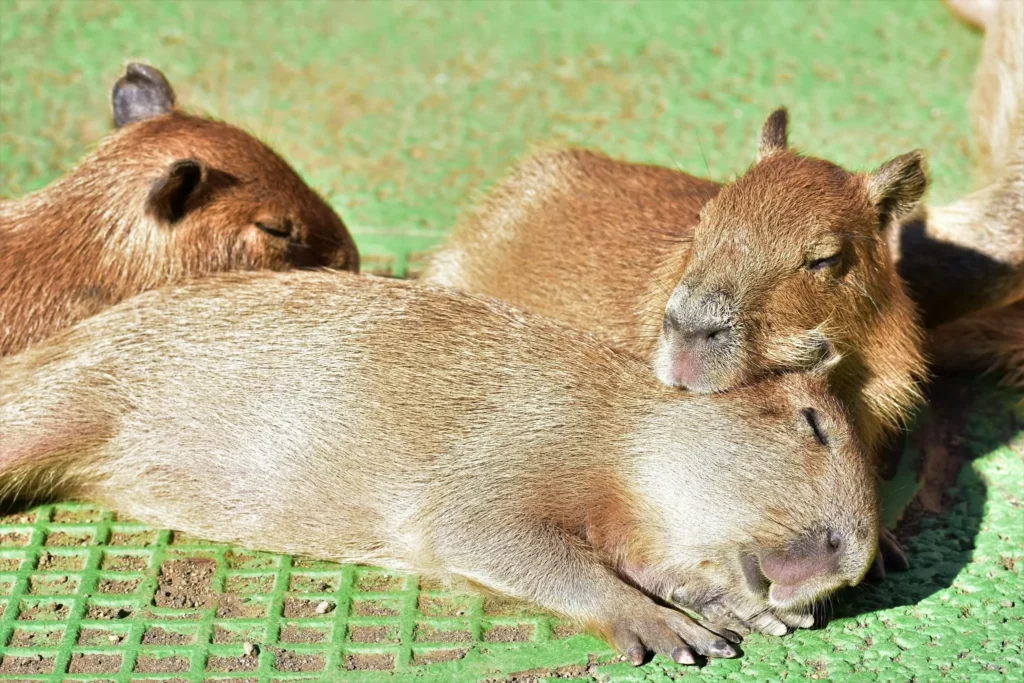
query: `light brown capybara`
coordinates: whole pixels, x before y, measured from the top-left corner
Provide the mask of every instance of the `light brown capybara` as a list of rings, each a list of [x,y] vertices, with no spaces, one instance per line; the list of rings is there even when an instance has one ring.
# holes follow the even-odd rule
[[[18,200],[0,202],[0,355],[13,353],[127,297],[155,287],[221,271],[248,269],[282,269],[325,266],[358,271],[359,259],[353,240],[337,214],[276,154],[256,138],[231,125],[182,112],[176,108],[174,91],[159,70],[140,64],[130,64],[111,92],[115,130],[71,172],[43,189]]]
[[[485,298],[400,281],[344,274],[297,272],[276,274],[233,273],[141,294],[0,363],[0,417],[6,432],[0,447],[0,496],[58,493],[92,500],[130,517],[209,539],[275,551],[431,573],[453,573],[499,593],[523,598],[585,624],[640,664],[646,648],[686,664],[699,654],[733,657],[737,632],[751,628],[778,634],[810,623],[809,603],[863,578],[876,551],[878,520],[870,465],[857,436],[819,373],[791,373],[727,393],[704,395],[675,391],[656,382],[645,363],[575,329]],[[651,599],[673,600],[708,617],[701,625]]]

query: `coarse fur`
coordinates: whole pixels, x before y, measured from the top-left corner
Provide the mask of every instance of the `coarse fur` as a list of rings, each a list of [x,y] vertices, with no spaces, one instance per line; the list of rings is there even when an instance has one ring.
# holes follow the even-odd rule
[[[828,162],[799,155],[787,148],[786,115],[781,109],[766,121],[758,147],[759,159],[743,177],[725,187],[666,168],[624,162],[583,150],[553,150],[538,154],[513,171],[474,212],[462,221],[425,271],[424,280],[491,296],[590,331],[633,353],[652,359],[662,382],[700,392],[719,391],[754,382],[773,373],[829,363],[834,387],[852,413],[861,437],[872,453],[920,399],[918,383],[925,373],[914,309],[895,271],[884,236],[889,224],[910,214],[925,188],[923,160],[917,152],[898,157],[870,174],[851,174]],[[726,329],[727,343],[714,346],[703,338]]]
[[[125,298],[149,289],[220,271],[328,266],[358,271],[358,251],[340,218],[281,158],[256,138],[229,124],[183,113],[176,106],[173,92],[160,72],[146,65],[130,64],[112,91],[114,118],[119,127],[73,170],[41,190],[20,199],[0,203],[0,355],[11,354]]]
[[[459,575],[494,591],[526,599],[592,627],[639,664],[645,646],[681,662],[693,662],[693,652],[730,657],[735,651],[722,637],[643,595],[671,600],[714,615],[705,624],[732,641],[738,627],[760,628],[765,614],[775,623],[808,626],[808,603],[863,578],[877,544],[877,503],[867,458],[841,407],[816,373],[791,373],[727,393],[702,396],[668,389],[653,379],[646,364],[584,333],[489,299],[401,281],[336,273],[227,274],[142,294],[0,362],[0,484],[4,499],[54,493],[90,499],[132,518],[218,541],[339,561]]]

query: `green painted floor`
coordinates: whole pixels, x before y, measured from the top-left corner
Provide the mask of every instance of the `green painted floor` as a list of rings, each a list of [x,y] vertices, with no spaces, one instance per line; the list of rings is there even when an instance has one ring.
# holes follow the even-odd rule
[[[267,140],[334,204],[355,233],[369,271],[412,272],[466,206],[534,143],[566,142],[726,180],[751,163],[762,118],[779,103],[791,109],[791,140],[803,150],[864,169],[917,146],[931,153],[931,202],[950,200],[968,187],[971,148],[964,107],[981,38],[952,20],[938,0],[799,2],[777,0],[700,2],[302,2],[0,2],[0,196],[12,197],[40,187],[71,166],[109,127],[108,92],[124,60],[141,58],[163,69],[186,105],[243,126]],[[639,670],[617,662],[605,646],[540,614],[407,576],[224,548],[113,518],[108,512],[71,504],[44,507],[0,519],[0,678],[10,680],[421,680],[425,681],[530,680],[545,676],[630,680],[1006,680],[1021,677],[1024,641],[1024,397],[969,378],[938,383],[932,409],[920,416],[901,465],[886,486],[887,511],[905,542],[914,569],[839,596],[830,626],[777,639],[749,637],[743,657],[688,670],[657,659]]]

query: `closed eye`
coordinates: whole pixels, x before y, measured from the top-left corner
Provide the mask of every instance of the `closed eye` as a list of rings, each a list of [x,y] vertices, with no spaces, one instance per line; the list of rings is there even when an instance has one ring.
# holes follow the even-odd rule
[[[815,438],[819,445],[827,447],[830,442],[821,428],[817,418],[817,412],[812,408],[801,409],[801,413],[810,427],[813,433]]]
[[[805,263],[805,269],[812,271],[819,271],[831,268],[835,266],[839,262],[841,254],[838,253],[828,257],[810,260]]]
[[[260,222],[256,222],[255,225],[258,229],[270,235],[278,238],[287,239],[291,237],[291,233],[290,229],[283,229],[279,227]]]

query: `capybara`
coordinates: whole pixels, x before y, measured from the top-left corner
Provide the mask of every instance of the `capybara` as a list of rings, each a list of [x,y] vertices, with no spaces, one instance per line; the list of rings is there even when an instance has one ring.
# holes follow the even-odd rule
[[[862,579],[875,554],[878,530],[877,501],[867,454],[820,372],[790,373],[727,393],[703,395],[677,391],[658,383],[645,363],[585,333],[489,299],[411,283],[347,273],[230,273],[139,295],[0,362],[0,481],[5,498],[57,493],[95,501],[124,515],[212,540],[339,561],[459,575],[491,590],[529,600],[590,627],[639,664],[646,648],[688,664],[696,653],[732,657],[735,625],[764,629],[810,625],[809,603]],[[669,599],[711,616],[702,626],[651,598]]]
[[[0,202],[0,355],[10,354],[134,294],[163,285],[219,271],[247,269],[283,269],[325,266],[358,271],[358,252],[345,226],[331,208],[276,154],[256,138],[231,125],[182,112],[176,107],[174,92],[160,71],[142,64],[130,64],[111,92],[115,130],[71,172],[39,191],[17,200]]]

